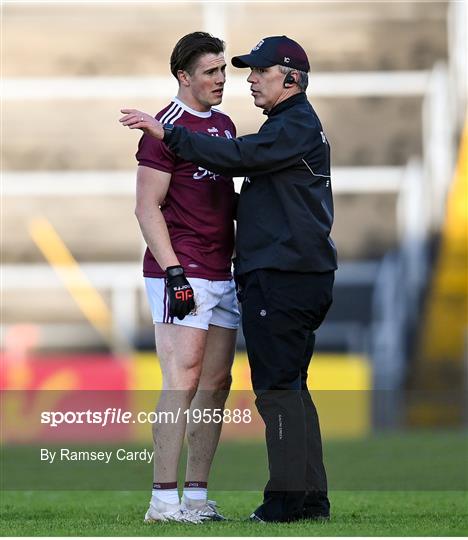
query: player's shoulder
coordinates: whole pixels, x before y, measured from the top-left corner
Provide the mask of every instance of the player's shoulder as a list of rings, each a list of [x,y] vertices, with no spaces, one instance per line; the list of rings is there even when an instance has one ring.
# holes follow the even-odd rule
[[[229,118],[229,116],[221,110],[217,108],[213,107],[211,109],[212,113],[217,113],[226,117]]]
[[[233,122],[229,115],[221,110],[213,107],[211,109],[212,115],[217,116],[221,119],[233,123]]]
[[[174,124],[178,119],[180,119],[184,112],[184,108],[180,102],[174,98],[169,104],[156,114],[155,118],[162,123],[170,123]]]
[[[232,126],[236,127],[233,121],[230,117],[229,115],[219,109],[212,107],[211,110],[212,115],[214,119],[228,126]]]

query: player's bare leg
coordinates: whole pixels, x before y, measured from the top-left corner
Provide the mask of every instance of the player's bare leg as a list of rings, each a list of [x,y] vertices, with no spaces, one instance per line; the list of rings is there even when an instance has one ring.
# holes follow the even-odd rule
[[[231,380],[231,368],[235,353],[236,331],[216,326],[210,324],[208,332],[203,360],[203,366],[197,392],[191,403],[191,415],[193,416],[195,410],[209,410],[212,417],[213,410],[218,409],[221,415],[230,390]],[[187,425],[188,457],[186,475],[186,486],[184,490],[184,502],[192,507],[205,507],[207,498],[206,489],[210,470],[221,432],[222,422],[207,421],[198,423],[191,422]],[[213,519],[223,519],[214,507],[206,513]]]
[[[223,408],[229,392],[231,381],[231,369],[235,351],[236,331],[216,326],[210,325],[208,332],[203,360],[202,372],[199,383],[197,392],[191,403],[191,413],[197,409],[202,411],[206,409],[210,410]],[[222,427],[222,423],[209,422],[191,423],[187,426],[188,458],[186,476],[187,481],[196,481],[207,482],[210,469],[219,439]]]
[[[155,327],[155,333],[158,355],[163,376],[163,388],[157,408],[157,412],[164,411],[173,412],[175,418],[178,412],[178,423],[153,424],[154,458],[154,482],[161,483],[170,483],[176,481],[179,460],[185,433],[187,416],[183,413],[189,408],[193,397],[196,393],[202,370],[202,364],[208,332],[200,329],[169,324],[157,323]]]

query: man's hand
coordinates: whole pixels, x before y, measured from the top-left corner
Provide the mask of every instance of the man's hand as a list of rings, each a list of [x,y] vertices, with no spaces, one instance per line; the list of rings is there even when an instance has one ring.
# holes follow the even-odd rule
[[[124,126],[127,126],[131,129],[141,129],[143,132],[156,138],[162,140],[164,136],[164,131],[161,123],[155,119],[155,118],[148,114],[135,109],[122,109],[119,111],[125,115],[119,120]]]
[[[180,321],[193,310],[195,309],[195,305],[193,289],[185,276],[183,266],[171,266],[166,268],[166,288],[169,299],[169,315],[172,317],[176,316]]]

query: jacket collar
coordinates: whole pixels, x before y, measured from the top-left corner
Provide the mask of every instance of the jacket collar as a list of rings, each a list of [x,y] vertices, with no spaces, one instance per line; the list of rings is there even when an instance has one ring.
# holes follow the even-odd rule
[[[281,102],[273,108],[268,112],[264,110],[263,113],[269,117],[277,114],[298,104],[305,103],[307,99],[305,92],[301,92],[292,96]]]

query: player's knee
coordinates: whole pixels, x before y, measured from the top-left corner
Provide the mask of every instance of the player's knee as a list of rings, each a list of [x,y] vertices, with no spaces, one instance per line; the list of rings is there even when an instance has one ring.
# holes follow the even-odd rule
[[[169,389],[189,392],[196,392],[200,380],[201,372],[201,367],[197,362],[192,364],[177,368],[165,373],[164,380],[164,386]]]
[[[228,374],[223,377],[219,377],[212,381],[210,385],[202,389],[205,394],[206,401],[213,403],[213,407],[223,407],[228,397],[232,381],[232,378],[230,374]]]
[[[194,396],[198,388],[199,383],[200,379],[200,370],[196,368],[192,368],[190,369],[184,370],[184,372],[180,374],[178,384],[179,389],[185,391],[188,395],[190,399]]]
[[[210,381],[207,381],[207,388],[211,389],[214,391],[221,391],[225,390],[229,391],[231,387],[232,381],[232,377],[230,372],[220,372],[210,378]]]
[[[231,387],[232,383],[232,376],[230,372],[229,372],[219,379],[218,384],[218,389],[220,390],[224,390],[229,391]]]

